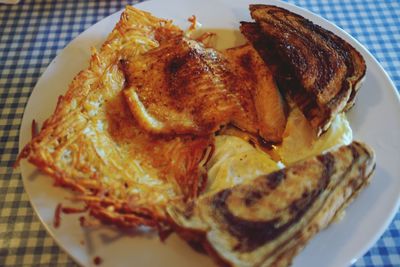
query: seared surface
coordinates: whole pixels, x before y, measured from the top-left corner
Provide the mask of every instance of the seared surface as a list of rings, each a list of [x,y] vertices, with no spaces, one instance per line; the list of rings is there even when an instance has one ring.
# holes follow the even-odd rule
[[[173,135],[180,134],[204,135],[212,134],[222,126],[231,122],[244,131],[261,136],[265,141],[280,142],[286,123],[285,107],[271,72],[255,50],[249,45],[228,49],[223,54],[211,48],[204,47],[201,43],[181,37],[177,37],[164,42],[159,47],[141,55],[133,61],[124,61],[120,63],[126,79],[125,97],[134,117],[138,123],[145,131],[158,135]]]
[[[140,56],[133,61],[123,63],[124,74],[127,79],[127,86],[125,90],[125,95],[134,116],[138,122],[145,130],[155,134],[186,134],[205,135],[215,132],[221,126],[231,121],[234,114],[242,112],[240,103],[233,93],[233,83],[236,79],[225,59],[220,53],[213,49],[204,47],[201,43],[181,37],[168,40],[158,47]]]
[[[232,122],[239,128],[247,132],[261,136],[265,140],[272,142],[281,142],[286,123],[285,105],[282,99],[279,91],[277,87],[272,73],[254,48],[249,44],[232,48],[226,50],[225,54],[229,61],[237,78],[233,89],[243,108],[244,112],[236,114]]]

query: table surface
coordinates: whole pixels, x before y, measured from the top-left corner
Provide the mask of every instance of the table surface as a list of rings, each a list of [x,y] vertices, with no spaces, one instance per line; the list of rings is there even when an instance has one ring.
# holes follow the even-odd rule
[[[27,195],[24,190],[19,169],[12,168],[18,152],[19,129],[26,103],[38,79],[51,61],[73,38],[99,20],[121,9],[127,4],[137,3],[130,1],[109,1],[105,0],[91,1],[69,1],[23,0],[17,5],[0,5],[0,159],[0,266],[77,266],[74,262],[55,242],[40,223],[31,206]],[[378,60],[389,74],[398,89],[400,88],[400,1],[380,0],[357,0],[353,1],[339,0],[330,1],[326,0],[290,0],[290,2],[314,12],[333,22],[359,40]],[[390,226],[379,240],[354,266],[400,266],[400,212],[398,212]]]

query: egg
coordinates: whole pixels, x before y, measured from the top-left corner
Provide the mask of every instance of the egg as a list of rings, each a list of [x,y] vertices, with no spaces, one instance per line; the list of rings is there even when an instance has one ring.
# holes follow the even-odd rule
[[[349,122],[344,114],[338,114],[333,121],[331,126],[324,134],[317,138],[309,123],[299,109],[295,108],[290,113],[284,135],[283,142],[279,145],[275,146],[273,152],[278,155],[279,161],[274,159],[267,153],[253,146],[246,140],[237,136],[229,135],[220,135],[215,137],[215,150],[206,167],[208,171],[208,180],[205,194],[213,193],[232,186],[250,181],[258,176],[270,173],[289,165],[297,161],[320,154],[327,150],[343,145],[351,144],[353,137]]]
[[[208,173],[208,181],[205,193],[211,193],[240,184],[253,179],[260,175],[269,173],[284,167],[282,163],[273,161],[267,153],[257,149],[243,139],[239,137],[227,135],[221,135],[215,137],[215,150],[207,165]]]
[[[353,138],[352,134],[352,130],[348,121],[344,113],[338,114],[333,120],[329,129],[318,138],[316,136],[311,126],[299,109],[295,108],[291,112],[288,118],[287,126],[286,127],[282,144],[276,147],[276,151],[279,156],[281,161],[286,165],[289,165],[297,161],[320,154],[330,149],[343,145],[347,145],[351,143]]]

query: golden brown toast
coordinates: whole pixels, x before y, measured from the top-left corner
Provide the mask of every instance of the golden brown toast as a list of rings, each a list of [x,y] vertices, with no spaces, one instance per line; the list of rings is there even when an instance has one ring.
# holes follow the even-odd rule
[[[299,252],[315,234],[327,226],[334,219],[336,214],[346,207],[357,194],[367,185],[375,167],[375,159],[374,152],[366,145],[358,142],[354,142],[349,145],[296,163],[284,169],[268,174],[260,176],[248,182],[210,194],[206,194],[192,203],[174,206],[170,206],[168,210],[176,230],[182,237],[190,242],[200,243],[207,252],[222,266],[288,266]]]
[[[250,5],[251,17],[257,22],[253,23],[242,22],[241,31],[260,53],[274,72],[280,88],[285,91],[288,97],[298,105],[319,136],[330,126],[331,121],[337,113],[348,110],[354,103],[356,93],[365,75],[366,69],[365,61],[359,52],[347,42],[331,32],[294,13],[279,7],[268,5]]]

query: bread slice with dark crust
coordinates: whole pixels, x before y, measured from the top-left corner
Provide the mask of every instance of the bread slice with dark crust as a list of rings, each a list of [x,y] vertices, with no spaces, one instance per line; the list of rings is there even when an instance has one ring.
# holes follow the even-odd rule
[[[170,206],[167,211],[175,225],[175,229],[182,237],[191,242],[201,243],[206,251],[212,256],[223,266],[288,266],[310,239],[334,220],[336,215],[349,204],[354,197],[367,185],[374,170],[375,164],[374,152],[366,145],[358,142],[354,142],[349,145],[299,162],[291,166],[269,174],[260,176],[251,181],[201,197],[192,204],[179,206]]]
[[[266,62],[275,72],[276,78],[281,90],[285,92],[287,97],[296,103],[319,135],[328,129],[332,120],[337,113],[348,110],[354,103],[356,94],[365,75],[366,69],[365,61],[359,52],[347,42],[331,32],[315,24],[301,16],[279,7],[268,5],[250,5],[251,17],[257,22],[253,23],[243,22],[241,26],[241,31],[260,53]]]

